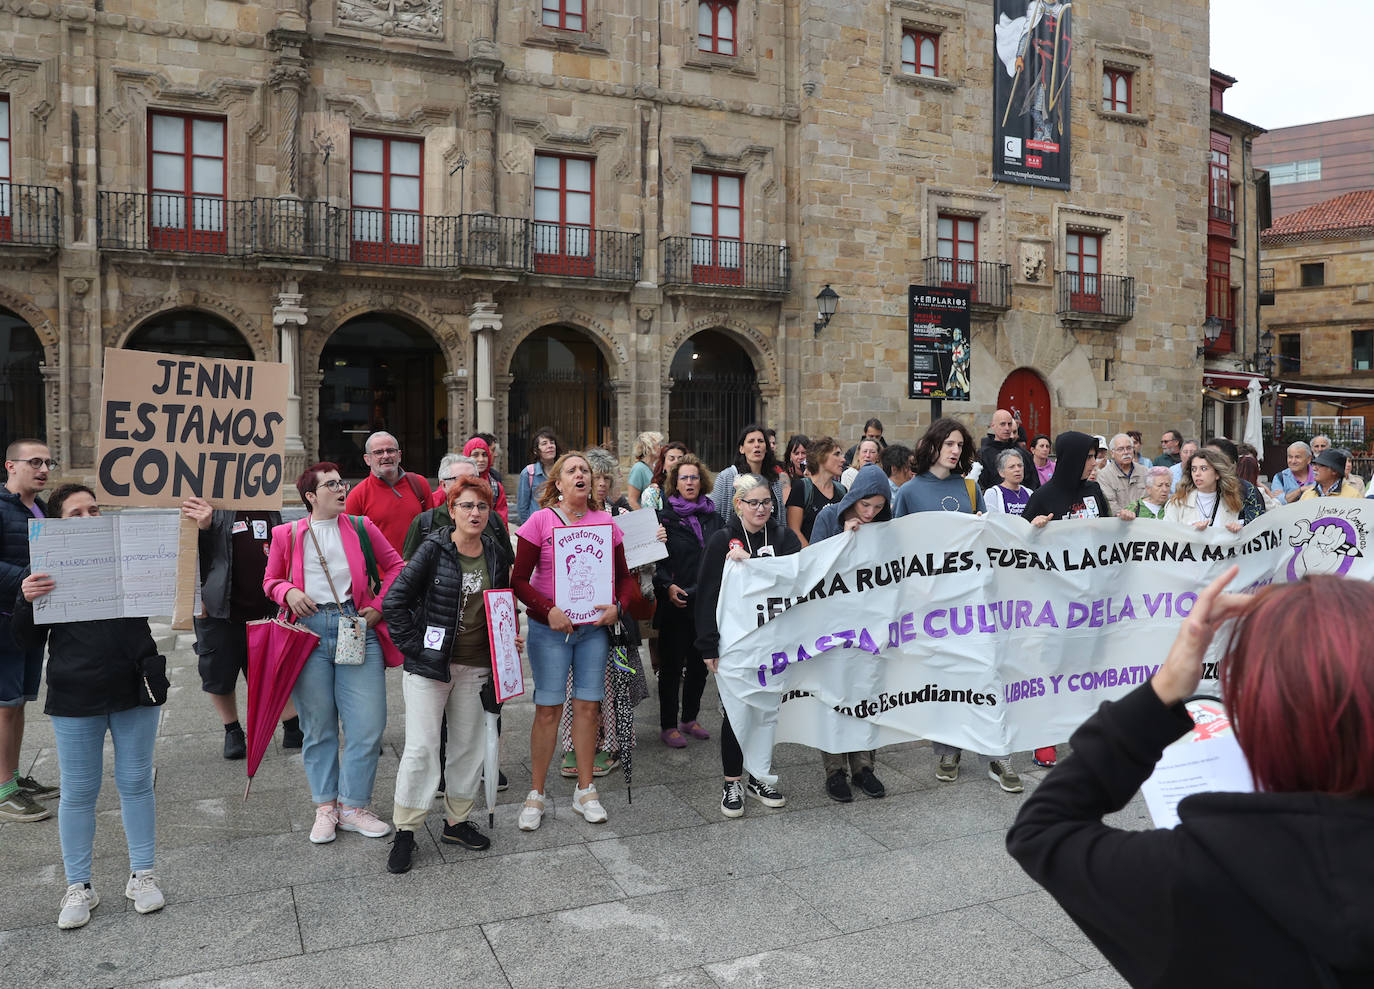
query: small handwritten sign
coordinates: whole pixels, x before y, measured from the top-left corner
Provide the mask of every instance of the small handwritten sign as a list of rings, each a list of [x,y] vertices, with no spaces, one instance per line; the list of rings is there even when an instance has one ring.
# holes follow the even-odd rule
[[[574,625],[593,624],[600,616],[598,605],[614,604],[614,563],[613,524],[595,525],[558,527],[553,528],[554,597],[556,606],[563,611]]]

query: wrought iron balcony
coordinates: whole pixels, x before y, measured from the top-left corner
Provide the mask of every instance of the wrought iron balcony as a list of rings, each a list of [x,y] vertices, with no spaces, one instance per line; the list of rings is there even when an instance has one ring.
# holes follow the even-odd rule
[[[755,292],[782,295],[789,290],[790,268],[787,246],[744,242],[736,240],[698,236],[663,237],[664,284],[668,286],[694,286],[738,289]]]
[[[0,180],[0,244],[9,244],[44,247],[58,247],[60,235],[60,193],[55,187],[16,184]]]
[[[924,258],[926,285],[968,289],[972,306],[995,310],[1005,310],[1011,307],[1010,265],[992,262],[968,261],[936,257]]]
[[[1099,323],[1123,323],[1133,318],[1135,305],[1134,278],[1127,276],[1096,274],[1087,274],[1071,271],[1055,271],[1056,313],[1066,318]]]
[[[579,277],[637,281],[640,274],[642,255],[640,235],[636,233],[532,221],[531,226],[533,244],[532,269],[535,273]]]
[[[98,195],[97,232],[99,246],[106,249],[195,253],[239,257],[254,253],[254,231],[252,201],[236,201],[204,196],[152,193],[102,192]]]
[[[1223,224],[1230,225],[1234,223],[1234,211],[1230,208],[1211,204],[1209,207],[1209,219]]]
[[[1260,305],[1275,305],[1275,269],[1271,267],[1261,267],[1259,271],[1259,278],[1258,285]]]

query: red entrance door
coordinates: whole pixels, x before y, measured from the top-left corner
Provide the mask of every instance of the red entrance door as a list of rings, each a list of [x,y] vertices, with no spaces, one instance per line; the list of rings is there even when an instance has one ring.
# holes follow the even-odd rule
[[[1009,411],[1020,420],[1025,431],[1028,442],[1041,433],[1052,436],[1050,420],[1050,401],[1048,388],[1041,376],[1031,369],[1021,368],[1008,375],[999,390],[997,407]]]

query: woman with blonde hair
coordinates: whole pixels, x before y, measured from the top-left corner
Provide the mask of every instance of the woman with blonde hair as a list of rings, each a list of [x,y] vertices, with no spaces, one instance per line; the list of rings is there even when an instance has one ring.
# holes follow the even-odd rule
[[[642,507],[640,501],[641,495],[652,484],[655,463],[665,439],[664,433],[655,431],[647,431],[639,434],[634,446],[635,463],[632,467],[627,482],[627,498],[632,510],[637,510]]]
[[[1234,468],[1228,458],[1209,448],[1195,452],[1184,465],[1181,482],[1165,508],[1163,518],[1167,521],[1181,522],[1201,531],[1216,525],[1235,533],[1244,528],[1240,518],[1243,505],[1243,492]]]

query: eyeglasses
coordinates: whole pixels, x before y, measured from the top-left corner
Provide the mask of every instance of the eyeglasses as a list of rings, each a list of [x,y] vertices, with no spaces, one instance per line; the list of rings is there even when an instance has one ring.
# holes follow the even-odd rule
[[[349,483],[345,481],[336,479],[322,482],[317,486],[317,490],[321,487],[337,492],[349,489]]]
[[[457,502],[454,506],[458,511],[467,514],[471,514],[475,512],[479,514],[484,514],[490,510],[490,506],[484,502]]]
[[[447,477],[439,477],[438,479],[440,483],[450,483],[458,479],[456,476],[449,476]]]
[[[27,459],[14,461],[16,463],[24,463],[36,470],[45,467],[50,470],[54,470],[58,468],[59,462],[55,460],[51,459],[44,460],[43,458],[35,457]]]
[[[773,500],[769,497],[764,499],[741,499],[741,504],[756,510],[762,507],[766,507],[771,508],[773,504]]]
[[[378,457],[387,457],[399,455],[400,449],[393,447],[389,447],[387,448],[373,450],[370,455]]]

